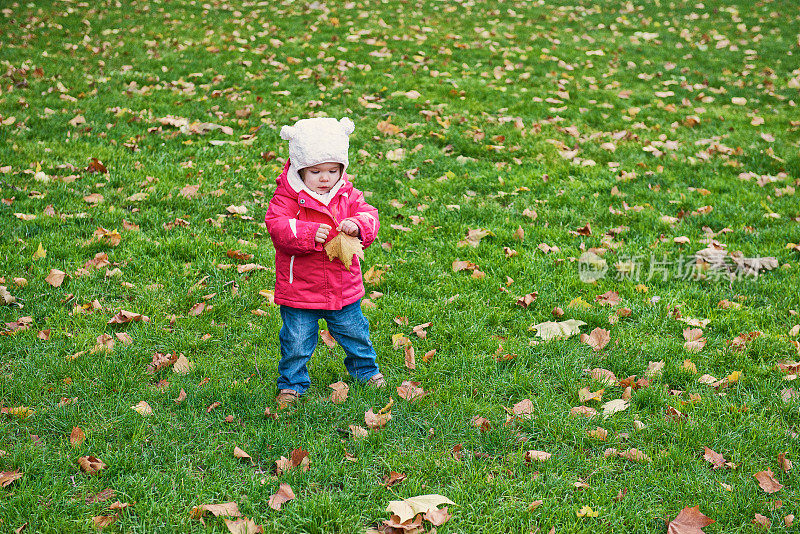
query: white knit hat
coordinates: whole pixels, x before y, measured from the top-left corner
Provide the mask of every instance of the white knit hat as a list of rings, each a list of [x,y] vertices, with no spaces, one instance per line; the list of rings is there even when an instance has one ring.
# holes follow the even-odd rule
[[[339,120],[332,118],[312,118],[299,120],[292,126],[286,125],[281,128],[280,134],[283,139],[289,141],[289,154],[292,165],[298,170],[326,162],[337,162],[343,164],[346,170],[349,163],[348,153],[349,147],[349,135],[353,132],[355,127],[353,121],[346,117]]]

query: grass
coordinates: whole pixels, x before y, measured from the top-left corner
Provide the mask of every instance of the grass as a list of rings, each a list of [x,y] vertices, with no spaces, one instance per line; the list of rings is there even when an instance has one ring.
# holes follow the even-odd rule
[[[117,532],[225,532],[223,521],[211,518],[206,528],[189,515],[195,505],[233,501],[268,532],[361,532],[385,519],[389,500],[439,492],[457,503],[440,532],[665,532],[665,521],[692,505],[716,521],[705,532],[752,532],[754,514],[763,514],[780,531],[784,516],[798,513],[798,470],[781,471],[778,453],[797,461],[798,403],[780,399],[787,384],[775,363],[798,357],[790,330],[798,321],[800,256],[786,244],[799,242],[797,89],[800,22],[793,1],[626,4],[622,2],[407,3],[391,0],[317,3],[124,2],[16,2],[3,9],[0,156],[0,209],[0,275],[19,305],[0,306],[0,322],[32,316],[32,327],[0,338],[0,401],[4,407],[30,406],[34,416],[0,418],[0,471],[21,470],[24,476],[0,491],[2,531],[89,532],[110,503],[86,503],[84,498],[111,487],[120,501],[132,503],[107,530]],[[318,348],[310,366],[313,385],[299,408],[272,420],[263,415],[275,395],[279,310],[258,293],[274,285],[273,250],[262,219],[287,150],[279,126],[313,114],[354,118],[350,171],[381,213],[382,229],[364,264],[391,266],[372,290],[384,293],[366,313],[390,391],[373,393],[353,384],[345,404],[330,404],[328,384],[347,378],[340,349]],[[682,279],[672,265],[667,280],[647,276],[652,258],[674,262],[703,248],[704,226],[721,233],[714,238],[746,256],[774,256],[779,266],[753,280]],[[601,388],[583,370],[596,367],[642,378],[650,361],[665,361],[663,374],[632,394],[630,408],[607,419],[572,417],[580,387]],[[611,342],[599,352],[573,338],[536,344],[530,325],[552,319],[552,308],[611,333]],[[359,442],[336,432],[386,404],[394,396],[393,421]],[[610,272],[593,285],[580,281],[577,258],[589,247],[603,247]],[[144,372],[154,352],[181,352],[196,365],[190,374]],[[707,318],[705,349],[687,354],[676,307],[684,317]],[[411,335],[418,356],[436,348],[435,357],[411,371],[390,341],[396,332]],[[273,476],[274,461],[300,446],[310,452],[311,470]],[[168,115],[232,128],[195,135],[157,121]],[[504,427],[504,409],[527,397],[535,405],[532,419]],[[430,395],[412,405],[391,391],[404,380],[418,380]],[[77,277],[75,271],[102,251],[122,275],[106,277],[106,267]],[[298,498],[276,512],[266,505],[281,481],[290,484]],[[614,264],[640,255],[644,261],[639,279],[617,279]],[[785,487],[773,496],[762,492],[752,474],[770,468]],[[92,353],[98,336],[125,331],[134,343]],[[242,250],[267,269],[239,274],[227,250]],[[719,391],[697,382],[702,373],[722,378],[741,371],[741,380]],[[603,456],[608,447],[643,450],[651,464]],[[81,473],[76,460],[94,454],[109,466],[95,477]],[[121,308],[150,316],[149,323],[106,324]],[[724,455],[737,469],[714,469],[702,458],[704,445]],[[491,230],[477,248],[457,246],[469,229]],[[116,248],[91,237],[98,226],[122,233]],[[450,268],[456,258],[478,264],[484,279]],[[738,352],[728,342],[751,330],[763,333]],[[57,289],[44,281],[54,267],[72,275]],[[549,451],[551,460],[533,465],[523,459],[528,449]],[[611,308],[594,301],[606,291],[618,291],[622,303]],[[211,293],[212,310],[190,317],[189,308]],[[380,483],[391,470],[408,476],[390,489]],[[483,433],[469,423],[476,414],[490,419],[491,429]],[[539,298],[526,309],[515,305],[517,297],[535,291]],[[79,448],[68,443],[74,425],[88,436]],[[433,322],[424,340],[410,334],[412,325]],[[109,174],[86,172],[91,157],[104,162]],[[607,443],[586,436],[599,425],[610,432]],[[97,300],[102,310],[73,314],[73,308]],[[578,518],[575,511],[587,505],[600,512],[597,518]],[[389,118],[402,132],[386,135],[377,126]],[[147,418],[130,409],[144,400],[155,412]],[[253,456],[254,466],[233,457],[235,445]],[[194,200],[179,195],[187,184],[201,184]],[[623,389],[608,385],[602,401],[620,398]],[[626,306],[632,313],[611,325],[608,316]],[[670,405],[688,416],[678,421],[664,417]],[[623,225],[624,230],[606,245],[603,234]],[[499,344],[516,359],[496,362]],[[245,217],[229,214],[227,206],[246,206]],[[397,147],[406,151],[399,162],[385,156]],[[685,358],[697,365],[697,375],[682,369]],[[83,199],[94,192],[104,196],[95,206]],[[182,404],[172,402],[182,388],[188,395]],[[567,306],[579,296],[591,307]],[[590,222],[591,236],[573,233]],[[47,257],[32,258],[41,243]],[[542,242],[560,250],[544,254]],[[741,306],[721,308],[725,298]]]

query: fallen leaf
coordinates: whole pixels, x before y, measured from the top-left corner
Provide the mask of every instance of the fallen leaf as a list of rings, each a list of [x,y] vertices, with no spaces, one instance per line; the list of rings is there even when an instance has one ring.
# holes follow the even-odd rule
[[[525,454],[525,462],[540,461],[545,461],[551,458],[552,454],[544,451],[532,450],[528,450]]]
[[[667,529],[667,534],[704,534],[702,528],[703,528],[715,522],[715,520],[710,519],[699,511],[699,505],[692,508],[688,506],[681,510],[677,517],[668,524]]]
[[[792,462],[785,456],[789,453],[779,453],[778,458],[778,462],[780,466],[784,472],[788,472],[793,468]]]
[[[86,473],[90,475],[96,474],[100,470],[107,468],[107,465],[96,457],[89,455],[91,456],[83,456],[78,459],[78,463],[81,469]]]
[[[724,466],[726,461],[722,454],[717,453],[708,447],[704,446],[704,453],[703,457],[712,464],[713,468],[717,469]]]
[[[237,446],[235,446],[233,452],[234,457],[240,459],[249,460],[252,464],[253,462],[251,456]]]
[[[117,514],[106,516],[93,516],[93,522],[95,527],[99,529],[109,526],[114,523],[115,523],[118,518]]]
[[[608,431],[600,427],[595,428],[597,429],[587,431],[588,437],[602,441],[606,441],[608,436]]]
[[[75,425],[72,430],[69,440],[70,440],[70,444],[74,447],[78,447],[84,442],[86,438],[85,434],[82,429]]]
[[[430,510],[436,510],[440,505],[445,504],[455,505],[452,501],[442,495],[434,494],[422,495],[401,500],[390,501],[386,509],[387,512],[390,512],[398,517],[399,524],[414,518],[415,515],[427,513]]]
[[[559,322],[548,321],[533,325],[528,329],[537,331],[537,336],[546,341],[554,339],[565,339],[580,333],[579,327],[586,324],[582,321],[573,319]]]
[[[0,472],[0,487],[6,487],[23,476],[22,472],[18,470],[12,471],[4,471]]]
[[[66,275],[66,273],[57,269],[51,269],[48,275],[45,280],[49,284],[53,287],[60,287],[62,284]]]
[[[782,489],[783,485],[778,482],[774,477],[771,468],[767,470],[758,472],[753,475],[757,480],[763,491],[770,494],[774,493]]]
[[[399,473],[392,470],[389,475],[385,476],[384,479],[383,486],[388,488],[406,479],[406,473]]]
[[[617,379],[613,372],[605,369],[599,368],[595,368],[593,369],[587,370],[590,376],[599,382],[605,384],[609,386],[613,385],[617,383]]]
[[[333,349],[337,344],[336,340],[328,330],[320,330],[319,335],[323,342],[328,348]]]
[[[590,346],[596,351],[600,351],[607,345],[610,340],[610,332],[607,330],[598,327],[592,330],[586,342]]]
[[[418,387],[421,382],[413,382],[405,380],[396,389],[399,396],[407,401],[412,402],[421,398],[427,394],[422,388]]]
[[[282,505],[291,500],[295,499],[295,495],[288,483],[281,483],[277,492],[269,497],[268,506],[276,511],[280,511]]]
[[[251,519],[245,517],[237,520],[224,519],[226,526],[231,534],[263,534],[264,531],[262,526],[258,525]]]
[[[446,506],[441,509],[434,509],[426,511],[422,519],[429,521],[432,525],[436,526],[440,526],[446,522],[451,519],[452,515],[448,513],[448,508]]]
[[[351,270],[351,266],[353,262],[353,257],[355,256],[363,260],[364,256],[362,243],[357,237],[351,236],[343,232],[340,232],[326,244],[324,248],[328,256],[329,260],[333,261],[337,257],[348,270]]]
[[[753,521],[751,521],[755,524],[760,525],[764,528],[768,530],[771,526],[771,521],[766,517],[760,514],[756,513],[755,514]]]
[[[206,513],[210,513],[215,516],[240,517],[241,515],[236,502],[225,502],[227,503],[215,504],[205,504],[193,507],[190,513],[191,517],[195,519],[201,519]]]
[[[365,412],[365,423],[369,429],[376,429],[383,428],[391,419],[391,413],[381,414],[375,414],[371,408]]]
[[[621,399],[616,399],[607,402],[602,405],[603,413],[603,418],[607,418],[615,413],[626,410],[630,404],[626,401]]]
[[[330,396],[330,401],[335,404],[340,404],[344,402],[348,398],[349,386],[345,383],[341,381],[328,385],[333,391]]]
[[[194,367],[194,363],[189,361],[183,354],[180,354],[178,358],[173,365],[173,372],[180,374],[187,374],[192,371]]]
[[[415,352],[412,344],[409,341],[404,347],[404,360],[406,368],[412,370],[416,369],[415,358]]]
[[[186,399],[187,395],[184,389],[182,387],[179,394],[178,398],[173,399],[176,404],[180,404],[182,402]]]
[[[487,419],[481,416],[475,415],[471,420],[471,425],[476,427],[483,431],[487,431],[491,429],[490,423]]]
[[[368,436],[368,430],[358,425],[349,425],[348,427],[351,432],[354,439],[359,439],[364,438]]]
[[[133,410],[144,416],[152,415],[153,411],[149,404],[145,401],[140,401],[138,404],[131,407]]]

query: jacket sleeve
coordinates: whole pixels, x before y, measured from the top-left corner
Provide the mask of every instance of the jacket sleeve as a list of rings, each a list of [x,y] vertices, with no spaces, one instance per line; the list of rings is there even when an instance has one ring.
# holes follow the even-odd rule
[[[323,244],[315,242],[314,238],[321,223],[298,220],[297,215],[297,206],[292,200],[284,196],[275,194],[270,201],[265,218],[266,226],[276,249],[280,249],[289,254],[295,255],[306,254],[322,250]]]
[[[377,209],[365,201],[362,191],[354,190],[354,195],[351,202],[349,219],[353,220],[359,228],[363,247],[366,248],[375,240],[380,226],[379,222]]]

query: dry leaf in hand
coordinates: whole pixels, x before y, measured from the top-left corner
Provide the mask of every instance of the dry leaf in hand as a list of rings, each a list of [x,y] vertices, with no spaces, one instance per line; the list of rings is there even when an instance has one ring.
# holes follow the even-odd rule
[[[268,504],[270,508],[279,511],[284,503],[289,501],[295,499],[295,495],[288,483],[281,483],[278,491],[274,494],[270,496]]]
[[[353,262],[353,256],[356,256],[363,260],[364,258],[363,247],[361,241],[356,237],[351,236],[343,232],[340,232],[326,244],[324,248],[330,260],[332,261],[337,257],[349,271]]]
[[[702,528],[715,522],[715,520],[710,519],[699,511],[699,505],[692,508],[687,507],[681,510],[677,517],[668,524],[668,534],[704,534]]]

